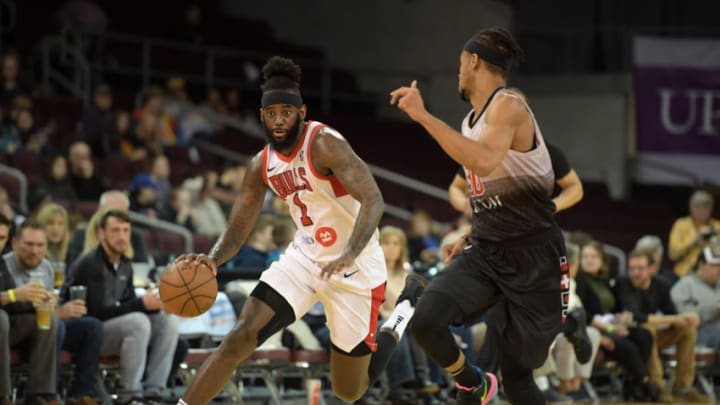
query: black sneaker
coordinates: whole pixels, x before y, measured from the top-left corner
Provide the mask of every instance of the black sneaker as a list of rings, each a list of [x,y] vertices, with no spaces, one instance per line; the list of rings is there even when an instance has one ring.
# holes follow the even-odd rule
[[[484,385],[476,387],[470,391],[456,384],[457,391],[456,395],[457,405],[485,405],[489,403],[495,395],[498,385],[497,377],[492,373],[487,372],[483,373]]]
[[[584,310],[580,308],[575,308],[568,313],[564,326],[563,334],[572,343],[576,357],[579,363],[583,364],[588,362],[592,354],[592,345],[586,331],[586,316]]]
[[[406,299],[410,301],[411,306],[415,307],[422,293],[426,287],[428,283],[427,279],[417,274],[411,273],[406,278],[405,282],[405,286],[398,298],[396,303],[399,303]]]

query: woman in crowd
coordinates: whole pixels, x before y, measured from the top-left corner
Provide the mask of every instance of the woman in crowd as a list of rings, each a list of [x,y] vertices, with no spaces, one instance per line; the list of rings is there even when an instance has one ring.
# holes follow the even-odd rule
[[[615,281],[609,274],[609,268],[608,261],[601,244],[596,241],[590,241],[581,248],[580,270],[576,278],[576,292],[584,307],[591,324],[602,333],[600,344],[603,351],[623,366],[627,372],[627,378],[625,382],[623,392],[626,400],[657,401],[658,394],[649,382],[647,367],[647,362],[653,342],[651,333],[645,329],[637,326],[632,326],[632,319],[626,314],[615,314],[616,308],[616,300],[611,287]]]
[[[48,245],[46,257],[50,262],[65,262],[67,254],[70,237],[69,217],[68,213],[64,207],[55,203],[50,203],[41,207],[37,214],[37,220],[44,228],[47,238]]]

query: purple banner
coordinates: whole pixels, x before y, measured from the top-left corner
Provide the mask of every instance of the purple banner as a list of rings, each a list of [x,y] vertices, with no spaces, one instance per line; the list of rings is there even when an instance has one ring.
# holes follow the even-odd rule
[[[704,68],[636,66],[634,79],[638,152],[661,152],[676,154],[720,155],[720,68]]]

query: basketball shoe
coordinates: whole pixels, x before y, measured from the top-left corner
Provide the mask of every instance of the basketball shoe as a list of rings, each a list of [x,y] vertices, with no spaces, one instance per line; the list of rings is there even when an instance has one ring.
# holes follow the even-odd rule
[[[579,363],[583,364],[589,361],[592,354],[592,344],[586,331],[586,316],[584,310],[581,308],[575,308],[568,313],[564,326],[563,331],[564,336],[572,343],[576,357]]]
[[[464,387],[456,383],[457,393],[456,395],[457,405],[485,405],[489,403],[495,395],[498,385],[497,377],[493,373],[487,372],[482,372],[478,367],[474,366],[473,367],[480,376],[483,383],[475,387],[471,388]]]
[[[417,274],[411,273],[406,278],[405,282],[405,286],[397,300],[397,304],[399,304],[404,300],[409,300],[412,307],[416,307],[419,298],[424,290],[428,284],[428,282],[426,278]]]

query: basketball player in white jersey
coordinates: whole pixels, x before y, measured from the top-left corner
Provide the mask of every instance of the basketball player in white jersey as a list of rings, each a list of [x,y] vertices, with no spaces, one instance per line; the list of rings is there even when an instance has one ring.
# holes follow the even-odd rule
[[[539,127],[528,105],[518,94],[506,89],[506,76],[513,63],[522,57],[522,51],[513,37],[505,30],[492,28],[480,31],[465,44],[460,54],[459,90],[461,97],[473,106],[463,122],[461,134],[428,112],[415,82],[392,92],[390,101],[423,126],[450,157],[463,166],[473,213],[472,231],[455,245],[451,253],[453,259],[425,290],[413,318],[412,333],[425,352],[455,377],[459,404],[486,405],[498,389],[496,376],[471,365],[456,346],[447,326],[456,322],[471,321],[503,297],[506,301],[507,324],[503,336],[501,368],[505,393],[512,404],[531,405],[545,404],[544,397],[533,381],[532,370],[545,362],[550,344],[561,329],[567,306],[569,279],[562,235],[554,219],[555,207],[551,199],[554,177],[550,157]]]
[[[268,144],[249,164],[239,195],[230,215],[229,225],[208,255],[186,254],[176,261],[201,261],[216,271],[219,266],[234,256],[248,236],[260,213],[265,193],[269,188],[287,203],[298,229],[293,241],[282,256],[265,271],[242,309],[236,326],[203,365],[179,402],[188,405],[204,405],[220,392],[238,365],[250,355],[264,340],[301,317],[319,300],[324,304],[333,347],[331,354],[331,376],[333,392],[344,401],[355,402],[381,373],[413,313],[415,303],[425,284],[420,276],[409,277],[393,314],[377,334],[378,309],[384,299],[386,268],[383,253],[378,242],[377,226],[383,211],[383,199],[367,165],[358,157],[339,132],[321,123],[305,120],[306,112],[299,89],[301,68],[290,59],[273,56],[263,68],[264,81],[260,118],[265,127]]]

